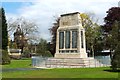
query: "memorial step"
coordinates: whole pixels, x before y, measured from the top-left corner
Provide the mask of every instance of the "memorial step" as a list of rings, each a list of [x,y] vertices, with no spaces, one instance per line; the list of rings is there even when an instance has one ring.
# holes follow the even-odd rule
[[[104,65],[95,59],[93,58],[49,58],[46,62],[45,64],[47,68],[62,68],[60,67],[65,68],[63,67],[67,68],[74,67],[72,68],[81,67],[97,67],[104,66]]]

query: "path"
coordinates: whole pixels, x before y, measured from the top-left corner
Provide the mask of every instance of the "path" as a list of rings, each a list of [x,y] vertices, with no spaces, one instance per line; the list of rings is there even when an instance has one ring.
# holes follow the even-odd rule
[[[2,69],[2,72],[7,72],[11,71],[9,72],[14,71],[23,71],[36,70],[42,70],[39,68],[40,69],[36,68],[8,68],[10,69],[6,68],[8,69]]]

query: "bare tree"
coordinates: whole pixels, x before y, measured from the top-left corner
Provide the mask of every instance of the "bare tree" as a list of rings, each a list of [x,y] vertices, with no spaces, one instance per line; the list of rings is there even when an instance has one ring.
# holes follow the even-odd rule
[[[15,19],[10,18],[8,21],[8,30],[9,36],[13,35],[13,34],[19,25],[22,30],[24,34],[28,39],[29,40],[35,40],[35,38],[39,37],[34,35],[39,32],[38,29],[38,27],[34,21],[29,20],[22,17]]]

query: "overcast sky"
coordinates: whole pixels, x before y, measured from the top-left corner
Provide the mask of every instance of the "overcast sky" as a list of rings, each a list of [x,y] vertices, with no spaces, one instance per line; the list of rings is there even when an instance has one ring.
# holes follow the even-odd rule
[[[2,2],[2,6],[4,7],[6,14],[7,19],[12,17],[16,18],[22,16],[29,19],[36,21],[37,25],[38,23],[40,34],[37,35],[49,41],[51,37],[48,29],[52,26],[52,22],[53,23],[55,18],[53,17],[56,16],[56,17],[58,16],[65,13],[79,12],[82,13],[86,12],[90,12],[94,13],[99,20],[99,24],[103,24],[103,19],[106,15],[106,10],[107,12],[109,8],[113,7],[118,6],[118,1],[120,0],[26,0],[30,2],[26,2],[25,0],[3,0]]]

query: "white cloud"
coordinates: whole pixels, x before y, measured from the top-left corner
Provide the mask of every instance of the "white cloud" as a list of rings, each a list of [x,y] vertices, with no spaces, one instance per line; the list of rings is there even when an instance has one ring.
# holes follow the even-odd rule
[[[59,15],[64,13],[75,12],[79,11],[80,12],[94,12],[99,19],[100,19],[100,23],[104,22],[103,21],[104,16],[105,18],[106,12],[109,8],[110,8],[114,6],[117,6],[119,0],[91,0],[87,1],[89,0],[35,0],[33,1],[29,1],[33,3],[26,3],[19,9],[18,10],[18,14],[8,13],[7,17],[12,16],[23,16],[30,19],[34,20],[38,23],[41,36],[46,39],[50,41],[49,38],[50,40],[50,34],[48,30],[52,25],[52,23],[54,20],[53,16]],[[24,1],[26,0],[21,0]],[[6,0],[8,1],[10,0]]]

